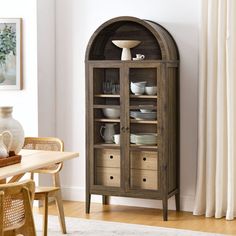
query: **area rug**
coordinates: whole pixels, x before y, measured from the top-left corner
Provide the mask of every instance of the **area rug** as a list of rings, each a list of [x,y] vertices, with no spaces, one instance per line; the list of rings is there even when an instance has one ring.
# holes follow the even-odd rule
[[[198,232],[196,231],[182,230],[170,228],[157,227],[141,225],[122,223],[112,222],[93,220],[66,217],[66,221],[67,229],[68,233],[65,235],[76,236],[215,236],[222,236],[222,234],[217,234]],[[59,227],[58,217],[54,216],[49,216],[48,229],[48,235],[51,236],[64,236],[60,231],[60,225]],[[35,213],[35,220],[37,232],[37,236],[42,236],[42,216]]]

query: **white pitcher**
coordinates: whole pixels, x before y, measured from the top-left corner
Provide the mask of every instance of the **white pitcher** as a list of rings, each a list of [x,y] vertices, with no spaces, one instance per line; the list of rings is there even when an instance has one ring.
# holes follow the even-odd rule
[[[100,131],[101,137],[104,139],[105,143],[113,143],[113,136],[115,133],[115,131],[114,126],[117,124],[111,123],[107,124],[109,123],[105,124],[105,126],[101,126]],[[103,131],[104,129],[104,133]]]
[[[12,145],[13,137],[12,133],[8,131],[3,131],[0,135],[0,158],[4,158],[9,156],[9,152]],[[3,139],[5,135],[8,135],[9,137],[9,141],[7,146],[3,141]]]

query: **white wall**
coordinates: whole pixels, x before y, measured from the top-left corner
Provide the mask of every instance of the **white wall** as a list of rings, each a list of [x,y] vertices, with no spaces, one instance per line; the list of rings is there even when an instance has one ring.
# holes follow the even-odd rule
[[[38,65],[38,110],[39,116],[38,120],[39,132],[39,136],[54,136],[56,127],[55,120],[55,111],[56,107],[55,102],[55,92],[56,88],[55,73],[55,13],[55,0],[37,0],[37,31],[38,35],[37,39],[37,43],[38,51],[37,49]]]
[[[36,0],[0,0],[0,18],[22,18],[22,26],[23,52],[22,50],[23,58],[23,90],[19,91],[0,91],[0,106],[6,105],[11,105],[14,107],[13,116],[23,125],[24,129],[26,135],[38,136],[38,99],[37,76],[37,25],[36,4]]]
[[[139,0],[121,1],[95,0],[56,0],[56,50],[57,106],[56,110],[57,124],[57,135],[65,141],[66,149],[80,152],[80,158],[66,163],[62,177],[62,184],[64,188],[64,195],[67,199],[76,200],[80,200],[84,199],[85,174],[85,82],[84,57],[86,46],[91,35],[101,24],[111,18],[124,15],[128,15],[151,20],[162,24],[172,34],[176,41],[180,51],[180,58],[181,64],[180,69],[181,117],[181,196],[182,208],[185,210],[192,210],[195,190],[196,175],[197,143],[197,98],[198,76],[198,32],[199,10],[200,0],[191,1],[187,0],[151,0],[147,1]],[[159,207],[161,202],[145,200],[113,198],[112,202],[115,203],[144,206]],[[173,200],[170,205],[173,206]]]
[[[38,33],[37,42],[37,47],[38,69],[38,137],[50,137],[55,136],[56,128],[55,109],[56,111],[56,94],[55,61],[55,0],[37,0],[37,35]],[[52,184],[51,177],[47,175],[39,175],[39,184],[43,186]]]

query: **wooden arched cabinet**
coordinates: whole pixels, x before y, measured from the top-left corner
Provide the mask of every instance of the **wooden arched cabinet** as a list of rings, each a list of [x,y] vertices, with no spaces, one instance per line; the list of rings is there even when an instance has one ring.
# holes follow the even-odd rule
[[[93,34],[87,46],[85,62],[86,66],[86,181],[86,213],[90,212],[90,199],[92,194],[102,195],[104,204],[108,203],[108,196],[117,196],[163,200],[163,218],[167,221],[168,213],[168,199],[175,195],[177,211],[180,207],[179,190],[179,100],[178,96],[179,84],[179,57],[177,45],[169,32],[160,25],[154,22],[131,17],[117,17],[102,24]],[[141,40],[140,44],[131,50],[132,58],[137,54],[145,54],[145,60],[121,60],[121,49],[112,44],[112,40]],[[148,85],[157,85],[157,94],[153,95],[144,94],[135,96],[130,90],[130,82],[146,81]],[[113,123],[115,128],[115,133],[120,134],[120,144],[110,143],[105,143],[100,133],[101,126]],[[148,145],[144,143],[131,143],[131,134],[140,134],[153,133],[157,135],[157,144]],[[155,119],[135,119],[130,116],[131,112],[137,111],[141,108],[151,108],[157,114]],[[103,108],[119,108],[121,117],[111,118],[104,116]]]

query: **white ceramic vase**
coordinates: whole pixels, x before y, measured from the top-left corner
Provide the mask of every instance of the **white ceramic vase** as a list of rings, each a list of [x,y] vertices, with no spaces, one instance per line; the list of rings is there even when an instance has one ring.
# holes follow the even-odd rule
[[[12,115],[13,107],[0,107],[0,133],[1,133],[6,130],[11,132],[13,137],[12,144],[10,150],[15,152],[15,154],[18,154],[22,148],[24,144],[24,132],[22,127],[20,123],[12,117]],[[7,143],[10,142],[10,138],[8,137],[7,137],[3,140]]]

